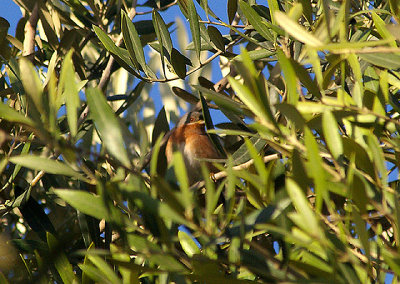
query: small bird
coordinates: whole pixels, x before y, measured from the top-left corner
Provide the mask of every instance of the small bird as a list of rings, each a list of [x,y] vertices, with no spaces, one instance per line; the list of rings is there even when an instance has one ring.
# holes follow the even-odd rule
[[[222,157],[207,134],[205,128],[205,123],[202,112],[194,110],[185,114],[178,123],[175,128],[172,129],[169,134],[163,137],[167,139],[167,143],[165,152],[168,164],[170,164],[173,158],[174,151],[180,151],[184,159],[190,185],[202,179],[201,160],[221,159]],[[211,174],[218,171],[214,165],[209,161],[204,161]]]

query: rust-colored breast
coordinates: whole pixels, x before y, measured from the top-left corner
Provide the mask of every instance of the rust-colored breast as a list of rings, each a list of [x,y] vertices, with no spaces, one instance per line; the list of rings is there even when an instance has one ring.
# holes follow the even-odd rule
[[[216,159],[220,158],[220,155],[207,135],[205,131],[204,124],[196,123],[189,123],[181,126],[173,130],[173,132],[168,140],[166,148],[166,154],[168,163],[172,162],[172,156],[174,151],[179,151],[183,154],[190,181],[193,182],[201,178],[200,162],[199,159]],[[205,163],[211,172],[215,172],[216,170],[209,161]]]

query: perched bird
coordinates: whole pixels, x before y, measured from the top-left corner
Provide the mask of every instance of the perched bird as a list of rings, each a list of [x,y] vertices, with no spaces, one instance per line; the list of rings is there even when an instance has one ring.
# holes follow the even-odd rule
[[[202,175],[201,166],[202,160],[221,159],[222,157],[207,134],[205,128],[205,122],[201,111],[195,111],[197,110],[187,113],[182,117],[176,126],[164,138],[167,142],[165,152],[168,164],[172,162],[174,151],[180,151],[184,159],[190,185],[202,179]],[[211,173],[214,173],[218,171],[210,161],[203,161]]]

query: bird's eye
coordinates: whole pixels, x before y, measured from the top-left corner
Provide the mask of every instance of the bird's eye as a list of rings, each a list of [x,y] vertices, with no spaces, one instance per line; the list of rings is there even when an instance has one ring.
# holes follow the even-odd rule
[[[195,118],[191,117],[190,120],[190,122],[194,122],[195,120]]]

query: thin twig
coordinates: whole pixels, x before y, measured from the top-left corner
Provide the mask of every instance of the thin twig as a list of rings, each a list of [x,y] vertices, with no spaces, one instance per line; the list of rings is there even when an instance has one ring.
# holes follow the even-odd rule
[[[236,171],[247,169],[254,164],[254,160],[252,159],[242,164],[232,167],[233,170]],[[270,154],[272,155],[264,156],[263,158],[263,162],[265,163],[282,158],[282,155],[280,154]],[[228,175],[226,171],[222,171],[213,175],[213,177],[216,181],[228,176],[226,175]]]
[[[225,28],[226,24],[223,24],[219,22],[205,21],[198,21],[201,23],[213,25],[224,26]],[[229,25],[236,28],[243,28],[247,27],[244,25],[240,25],[231,23],[233,24]]]
[[[170,7],[174,6],[179,1],[175,0],[177,1],[174,1],[167,5],[160,8],[155,8],[149,11],[141,12],[137,12],[137,15],[142,15],[151,14],[153,10],[158,11],[163,11]]]
[[[242,164],[232,167],[232,170],[237,171],[247,169],[252,165],[254,164],[254,160],[252,159]],[[263,162],[265,163],[282,158],[282,156],[279,152],[278,154],[274,154],[266,156],[263,157]],[[222,171],[211,175],[211,178],[215,181],[219,180],[225,177],[228,175],[227,171]],[[201,188],[205,186],[205,182],[204,181],[200,181],[198,182],[197,182],[191,186],[191,190],[196,190]]]
[[[112,68],[115,62],[114,56],[110,56],[109,60],[105,69],[104,70],[100,79],[98,87],[105,93],[106,88],[111,76],[111,74]],[[137,1],[133,0],[132,3],[132,7],[128,14],[130,20],[132,21],[133,19],[137,14],[136,9],[136,5]],[[82,112],[78,120],[78,125],[81,125],[86,118],[88,114],[89,110],[87,104],[85,108]],[[120,47],[122,45],[123,41],[123,37],[122,32],[121,32],[117,39],[116,44],[116,45]]]
[[[105,69],[104,70],[98,86],[104,92],[109,81],[111,76],[111,71],[115,61],[114,57],[110,56],[109,60]],[[132,21],[133,19],[136,15],[137,14],[136,9],[136,0],[134,0],[132,6],[132,7],[128,14],[130,20]],[[123,40],[123,35],[121,31],[116,41],[116,45],[119,47],[122,46]]]
[[[214,60],[215,58],[224,53],[223,51],[219,50],[215,53],[205,61],[200,63],[199,66],[195,67],[187,72],[187,76],[197,71]],[[149,81],[154,82],[162,82],[160,83],[168,82],[176,80],[181,79],[181,78],[177,76],[172,78],[166,79],[152,79]],[[231,46],[238,42],[238,41],[242,39],[239,37],[234,40],[227,45],[227,49]]]

